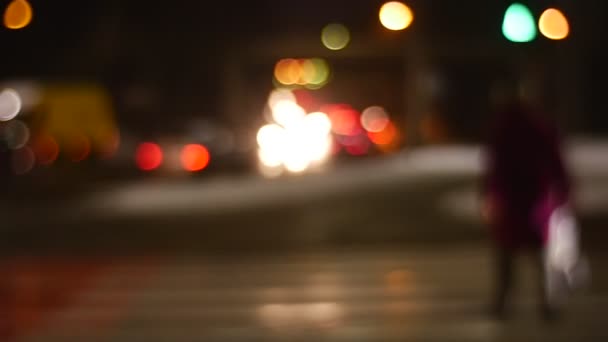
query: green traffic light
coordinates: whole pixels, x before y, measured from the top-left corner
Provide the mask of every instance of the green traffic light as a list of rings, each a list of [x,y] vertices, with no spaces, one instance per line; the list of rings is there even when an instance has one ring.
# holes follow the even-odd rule
[[[536,22],[530,10],[524,5],[520,3],[515,3],[510,5],[506,12],[503,20],[502,29],[503,35],[510,41],[519,43],[524,42],[529,42],[535,39],[537,33],[536,26]]]

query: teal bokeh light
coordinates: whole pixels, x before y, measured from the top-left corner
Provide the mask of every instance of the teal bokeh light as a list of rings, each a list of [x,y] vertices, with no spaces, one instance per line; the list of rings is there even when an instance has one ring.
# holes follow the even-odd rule
[[[530,10],[524,5],[520,3],[515,3],[510,5],[506,12],[503,20],[502,29],[503,35],[510,41],[520,43],[525,42],[529,42],[535,39],[537,35],[536,22]]]

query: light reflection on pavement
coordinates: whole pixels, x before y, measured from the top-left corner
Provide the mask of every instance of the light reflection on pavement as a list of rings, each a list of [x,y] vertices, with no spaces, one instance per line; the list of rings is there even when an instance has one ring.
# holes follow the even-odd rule
[[[408,340],[525,341],[589,341],[608,337],[603,325],[605,307],[608,301],[604,288],[578,294],[570,301],[563,321],[552,326],[544,326],[536,315],[532,268],[524,267],[516,302],[516,314],[512,320],[503,324],[489,320],[482,310],[490,290],[488,250],[477,246],[460,246],[447,249],[415,248],[406,251],[387,248],[258,256],[169,257],[150,263],[124,261],[101,273],[87,289],[80,291],[71,304],[47,314],[46,320],[53,324],[41,325],[21,334],[20,341],[105,341],[280,340],[320,339],[334,341]]]

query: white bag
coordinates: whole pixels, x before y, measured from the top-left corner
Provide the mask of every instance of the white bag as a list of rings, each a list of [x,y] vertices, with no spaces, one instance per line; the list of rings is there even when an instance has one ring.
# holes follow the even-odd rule
[[[579,237],[579,228],[575,217],[571,209],[568,205],[563,205],[553,210],[549,222],[548,240],[545,250],[545,261],[547,294],[550,302],[557,304],[563,302],[569,293],[588,284],[590,280],[590,271],[588,263],[585,257],[581,255]]]

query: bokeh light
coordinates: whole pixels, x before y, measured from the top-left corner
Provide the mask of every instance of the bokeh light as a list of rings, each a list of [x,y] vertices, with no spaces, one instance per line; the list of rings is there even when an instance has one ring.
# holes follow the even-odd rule
[[[326,113],[317,112],[309,114],[304,118],[300,132],[301,136],[300,141],[304,142],[303,152],[310,162],[320,162],[329,156],[332,149],[332,142],[331,135],[332,124]]]
[[[393,122],[389,122],[383,130],[378,132],[368,132],[368,137],[374,144],[383,146],[387,146],[391,145],[395,143],[398,135],[398,132],[396,127]]]
[[[304,59],[306,60],[302,60],[300,65],[301,67],[301,72],[298,84],[303,85],[309,84],[312,83],[315,79],[317,70],[315,64],[309,59]]]
[[[299,173],[304,171],[311,165],[318,153],[319,147],[322,143],[320,140],[320,134],[311,134],[303,124],[303,122],[296,126],[290,127],[285,134],[286,139],[283,143],[286,147],[283,157],[283,164],[287,170],[293,173]]]
[[[284,129],[280,126],[276,124],[269,124],[262,127],[258,130],[257,137],[257,141],[259,146],[265,149],[270,147],[283,140]]]
[[[5,141],[9,149],[13,149],[14,150],[22,148],[23,146],[27,144],[30,138],[30,130],[26,124],[19,120],[12,120],[7,123],[1,130],[2,139]]]
[[[387,29],[396,31],[405,29],[410,26],[413,21],[414,17],[412,10],[406,5],[400,2],[396,1],[384,3],[379,12],[379,18],[382,25]]]
[[[18,93],[21,100],[21,110],[25,112],[31,111],[40,104],[43,97],[42,92],[42,87],[37,81],[22,79],[24,80],[10,80],[3,83],[6,88],[10,88]]]
[[[208,150],[205,146],[198,144],[189,144],[183,147],[181,154],[181,160],[183,168],[187,171],[194,172],[200,171],[204,169],[209,165],[210,159],[210,154]]]
[[[7,7],[4,14],[4,24],[7,28],[12,29],[20,29],[25,27],[32,21],[33,15],[33,11],[31,5],[25,0],[13,0]]]
[[[546,37],[553,40],[561,40],[567,38],[570,30],[568,21],[566,17],[562,12],[557,9],[553,8],[549,8],[542,13],[539,20],[539,29],[542,34]]]
[[[330,73],[330,69],[328,63],[324,59],[318,58],[314,58],[307,60],[313,67],[314,72],[314,76],[312,75],[307,76],[307,87],[313,89],[317,89],[321,87],[326,84],[329,80]]]
[[[0,121],[8,121],[16,117],[19,113],[22,107],[22,103],[21,99],[19,95],[15,90],[11,89],[4,89],[0,94]]]
[[[268,104],[269,108],[271,108],[275,107],[277,103],[281,101],[285,101],[296,102],[296,97],[294,93],[290,90],[288,89],[274,89],[269,96],[268,100]]]
[[[297,83],[300,78],[302,73],[300,63],[297,59],[280,59],[275,66],[274,75],[276,80],[282,84],[287,85],[293,85]]]
[[[162,150],[158,144],[150,142],[145,142],[140,144],[137,148],[135,158],[136,165],[143,171],[151,171],[157,169],[162,164],[163,160],[163,154]]]
[[[281,100],[276,103],[274,107],[271,108],[273,118],[276,122],[284,127],[297,124],[306,114],[304,109],[296,103],[288,100]]]
[[[261,163],[265,166],[269,168],[277,168],[281,166],[283,162],[283,157],[282,148],[279,144],[283,141],[277,141],[277,145],[272,146],[265,148],[261,148],[258,152],[258,157]]]
[[[295,102],[307,112],[316,111],[320,106],[319,100],[317,99],[309,89],[300,88],[298,89],[294,89],[293,93],[295,97]]]
[[[310,165],[310,161],[304,156],[300,153],[301,151],[300,146],[295,145],[296,149],[290,153],[286,154],[283,161],[285,167],[289,172],[296,173],[300,173],[305,171]]]
[[[78,134],[74,134],[67,139],[64,144],[63,151],[69,160],[75,162],[79,162],[85,160],[90,155],[91,151],[91,144],[90,140],[86,135],[81,133],[76,133]]]
[[[300,173],[305,171],[313,165],[319,165],[332,153],[331,121],[325,113],[315,112],[292,118],[288,125],[268,124],[259,129],[256,137],[259,148],[258,157],[260,164],[260,170],[266,177],[275,177],[280,175],[283,168],[292,173]],[[286,104],[290,101],[283,100]]]
[[[327,48],[331,50],[340,50],[345,48],[349,44],[350,40],[350,33],[347,27],[341,24],[336,23],[332,23],[324,27],[322,31],[321,38],[323,45]]]
[[[278,89],[271,92],[268,99],[268,105],[272,111],[271,123],[263,126],[258,130],[256,137],[258,148],[259,171],[265,176],[271,178],[279,176],[285,171],[293,173],[302,173],[311,167],[321,165],[331,154],[333,146],[332,132],[332,122],[326,113],[319,111],[307,114],[305,109],[299,105],[299,101],[304,100],[310,106],[314,106],[314,99],[310,97],[307,90],[301,89],[293,91],[282,89]]]
[[[358,135],[362,130],[359,113],[349,105],[329,105],[321,108],[321,110],[327,114],[331,120],[333,132],[340,135],[346,135],[351,136]]]
[[[369,132],[380,132],[385,129],[389,122],[390,121],[385,109],[379,106],[372,106],[367,108],[362,112],[361,117],[361,123],[364,129]]]
[[[529,9],[524,5],[520,3],[515,3],[510,5],[505,13],[502,25],[502,30],[503,34],[509,41],[516,42],[529,42],[535,39],[537,34],[535,20]]]
[[[36,159],[34,151],[28,146],[25,146],[21,148],[14,151],[11,157],[11,167],[14,174],[18,175],[22,175],[27,173],[31,171],[35,165]]]
[[[316,134],[327,135],[331,132],[332,124],[327,114],[320,112],[316,112],[308,114],[304,117],[304,121],[303,123],[306,128],[307,132],[310,132],[310,134]]]
[[[259,159],[262,164],[270,168],[280,167],[282,165],[286,148],[285,143],[287,134],[284,128],[275,124],[270,124],[262,127],[258,132],[257,139],[259,147],[258,156]]]
[[[286,58],[288,59],[281,59],[276,63],[274,71],[274,77],[277,82],[286,86],[293,86],[297,85],[301,86],[305,86],[311,89],[318,89],[325,85],[329,80],[330,72],[329,65],[325,60],[320,58],[300,59]]]
[[[55,138],[50,135],[46,134],[40,134],[35,140],[33,144],[33,148],[36,158],[37,162],[41,165],[47,166],[52,164],[56,161],[59,154],[59,146]]]
[[[338,138],[339,141],[342,145],[345,151],[349,154],[353,156],[360,156],[367,155],[369,152],[371,143],[368,138],[365,134],[359,134],[352,136],[342,136]]]

